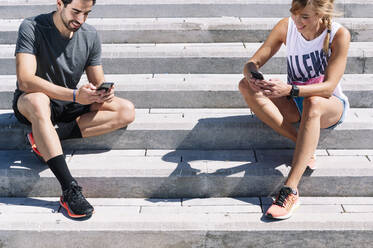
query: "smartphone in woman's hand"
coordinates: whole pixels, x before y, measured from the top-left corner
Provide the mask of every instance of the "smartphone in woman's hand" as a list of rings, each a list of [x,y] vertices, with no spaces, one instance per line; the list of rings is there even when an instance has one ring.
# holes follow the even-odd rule
[[[251,74],[253,78],[257,79],[258,80],[264,80],[264,77],[262,73],[258,71],[250,71]]]

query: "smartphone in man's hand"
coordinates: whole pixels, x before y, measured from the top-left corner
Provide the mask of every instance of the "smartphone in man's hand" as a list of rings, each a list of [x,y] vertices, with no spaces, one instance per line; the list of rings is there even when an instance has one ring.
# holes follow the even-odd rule
[[[107,92],[113,87],[114,83],[115,82],[104,82],[96,89],[99,90],[105,90],[105,92]]]
[[[253,78],[257,79],[258,80],[264,80],[264,77],[262,73],[258,71],[250,71],[251,74]]]

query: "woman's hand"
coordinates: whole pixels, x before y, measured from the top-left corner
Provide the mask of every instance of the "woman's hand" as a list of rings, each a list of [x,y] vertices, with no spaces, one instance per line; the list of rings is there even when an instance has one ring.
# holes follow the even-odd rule
[[[268,81],[266,80],[255,80],[256,87],[260,88],[264,95],[270,98],[277,98],[289,95],[291,90],[291,85],[289,85],[285,83],[279,79],[269,79]]]
[[[254,92],[258,92],[262,91],[261,87],[257,85],[259,84],[256,82],[261,80],[258,80],[252,77],[250,77],[248,81],[249,86]]]

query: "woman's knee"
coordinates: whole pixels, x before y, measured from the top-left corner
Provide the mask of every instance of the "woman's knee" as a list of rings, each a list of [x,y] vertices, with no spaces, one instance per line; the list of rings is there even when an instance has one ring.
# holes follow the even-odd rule
[[[257,94],[257,92],[253,92],[255,91],[250,87],[249,83],[246,78],[244,78],[240,80],[238,87],[242,95],[246,96],[247,95],[253,95]]]
[[[247,78],[242,78],[239,83],[238,87],[241,93],[243,93],[247,91],[249,87],[248,82],[246,79]]]
[[[247,103],[251,104],[259,101],[265,96],[260,92],[255,92],[250,86],[246,78],[244,78],[240,80],[238,87],[241,93],[244,97]]]
[[[312,96],[308,97],[305,97],[303,103],[303,111],[305,114],[307,118],[320,118],[322,113],[321,112],[321,103],[322,97],[316,96]]]

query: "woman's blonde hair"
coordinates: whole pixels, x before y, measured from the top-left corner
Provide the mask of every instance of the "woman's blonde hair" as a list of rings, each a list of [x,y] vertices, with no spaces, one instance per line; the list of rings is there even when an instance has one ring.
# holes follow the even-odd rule
[[[325,38],[323,46],[323,50],[326,55],[328,55],[329,45],[331,34],[332,19],[334,16],[338,16],[341,14],[334,10],[334,0],[293,0],[292,3],[290,11],[293,14],[297,14],[302,10],[308,5],[311,5],[314,11],[319,15],[323,16],[322,19],[323,24],[326,26],[327,30],[327,34]]]

